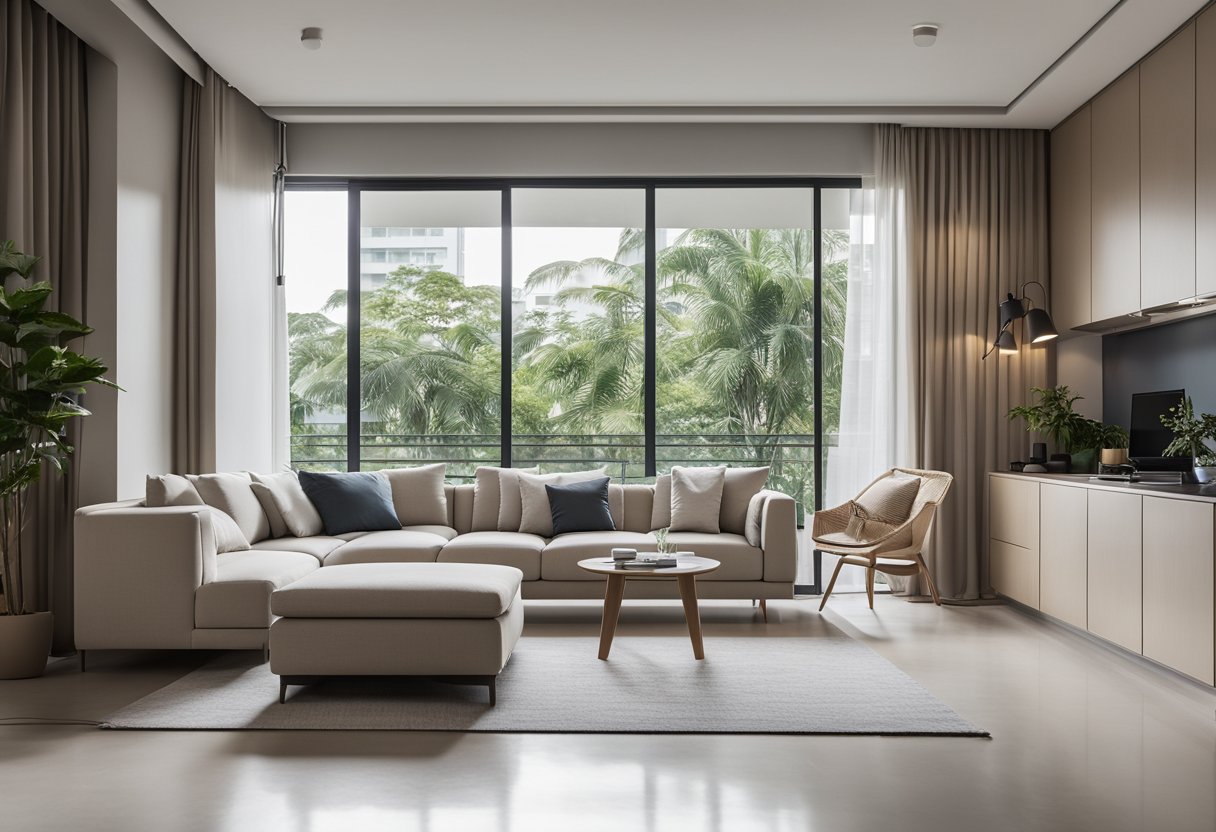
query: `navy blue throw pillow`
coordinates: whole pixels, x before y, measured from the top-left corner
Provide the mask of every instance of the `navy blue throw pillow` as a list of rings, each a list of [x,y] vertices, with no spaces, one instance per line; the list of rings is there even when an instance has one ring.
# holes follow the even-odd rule
[[[335,473],[318,473],[299,471],[299,480],[303,491],[316,508],[322,519],[326,534],[335,535],[357,531],[399,530],[402,526],[397,516],[392,499],[391,485],[385,477],[373,472]]]
[[[565,485],[545,485],[551,509],[554,536],[574,532],[616,530],[610,513],[608,494],[610,478],[604,477]]]

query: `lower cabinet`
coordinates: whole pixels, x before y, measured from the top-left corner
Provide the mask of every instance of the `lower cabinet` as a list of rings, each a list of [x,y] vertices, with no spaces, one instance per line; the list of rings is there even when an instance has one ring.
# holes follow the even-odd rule
[[[1140,495],[1118,493],[1093,489],[1089,492],[1087,502],[1088,533],[1087,606],[1087,630],[1135,652],[1142,652],[1142,564],[1141,551],[1142,529],[1142,499]]]
[[[1039,608],[1039,557],[1037,551],[992,539],[990,543],[990,580],[995,590],[1010,598],[1035,609]]]
[[[1045,613],[1082,629],[1087,627],[1088,490],[1084,488],[1043,483],[1040,488],[1040,574],[1039,609]]]
[[[1146,496],[1143,500],[1143,655],[1209,684],[1216,683],[1214,671],[1216,624],[1214,616],[1214,541],[1216,537],[1216,511],[1212,504]]]

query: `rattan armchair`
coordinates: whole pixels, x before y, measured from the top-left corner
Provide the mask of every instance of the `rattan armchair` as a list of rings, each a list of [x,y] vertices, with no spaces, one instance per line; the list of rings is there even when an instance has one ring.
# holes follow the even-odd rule
[[[812,536],[816,550],[840,557],[821,601],[820,610],[826,605],[842,566],[855,565],[866,569],[869,606],[873,609],[875,572],[903,576],[923,575],[935,603],[940,606],[940,596],[921,554],[929,537],[937,508],[947,495],[953,480],[952,474],[939,471],[894,468],[881,475],[863,489],[861,495],[879,481],[897,474],[921,478],[921,483],[907,520],[893,529],[874,539],[850,538],[845,531],[852,516],[850,503],[816,512],[813,519]]]

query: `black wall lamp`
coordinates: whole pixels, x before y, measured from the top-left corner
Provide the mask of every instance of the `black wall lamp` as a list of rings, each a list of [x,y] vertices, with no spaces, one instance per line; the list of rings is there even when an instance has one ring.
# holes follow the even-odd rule
[[[1012,293],[1008,293],[1005,299],[999,303],[998,310],[999,327],[997,337],[982,358],[986,359],[994,350],[1002,354],[1014,354],[1018,352],[1018,347],[1013,331],[1013,322],[1025,318],[1025,335],[1029,344],[1043,343],[1058,337],[1058,332],[1050,316],[1044,308],[1034,307],[1025,291],[1032,286],[1038,286],[1043,296],[1045,307],[1047,298],[1045,287],[1039,281],[1031,281],[1022,285],[1019,291],[1020,297],[1015,297]]]

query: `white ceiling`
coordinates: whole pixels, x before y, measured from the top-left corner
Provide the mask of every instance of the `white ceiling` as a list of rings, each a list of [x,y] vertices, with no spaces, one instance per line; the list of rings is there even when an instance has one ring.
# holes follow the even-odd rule
[[[1205,0],[711,0],[436,0],[427,3],[385,0],[150,0],[152,6],[219,74],[277,117],[300,120],[821,120],[1051,127],[1132,64],[1202,6]],[[928,49],[913,46],[909,27],[924,20],[941,24],[938,44]],[[302,49],[298,36],[305,25],[324,29],[324,46],[316,52]]]

